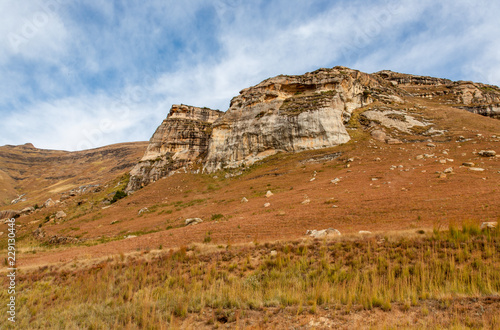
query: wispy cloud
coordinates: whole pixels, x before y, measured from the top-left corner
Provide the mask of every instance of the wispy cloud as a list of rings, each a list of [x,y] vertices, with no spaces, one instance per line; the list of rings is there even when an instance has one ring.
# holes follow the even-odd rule
[[[500,84],[500,43],[497,39],[500,29],[496,15],[499,11],[500,5],[484,1],[410,1],[404,2],[388,0],[368,2],[364,1],[276,1],[204,0],[184,2],[155,0],[146,2],[42,0],[30,1],[29,5],[11,0],[0,3],[5,19],[0,22],[0,97],[0,144],[33,142],[38,147],[74,150],[94,147],[117,142],[148,139],[174,102],[217,108],[225,111],[232,97],[242,89],[276,74],[298,74],[321,67],[343,65],[369,72],[385,69],[457,79],[466,79]],[[36,28],[29,34],[30,23]]]

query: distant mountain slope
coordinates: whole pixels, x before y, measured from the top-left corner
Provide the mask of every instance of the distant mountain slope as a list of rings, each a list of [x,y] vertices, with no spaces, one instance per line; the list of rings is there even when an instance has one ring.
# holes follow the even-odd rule
[[[30,205],[43,202],[47,198],[60,195],[61,193],[83,185],[94,184],[101,184],[123,173],[128,172],[133,165],[141,158],[147,146],[147,142],[134,142],[117,144],[89,150],[74,152],[38,149],[30,144],[15,146],[8,145],[0,147],[0,207],[10,205],[12,200],[22,194],[26,194],[27,202],[20,202],[16,209],[25,204]]]

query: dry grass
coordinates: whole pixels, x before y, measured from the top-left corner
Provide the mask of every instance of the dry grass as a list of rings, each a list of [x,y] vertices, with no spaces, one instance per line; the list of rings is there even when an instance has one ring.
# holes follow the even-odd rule
[[[474,224],[466,224],[460,230],[452,226],[445,233],[440,231],[414,238],[371,237],[366,239],[255,244],[255,247],[220,247],[218,252],[203,253],[199,245],[168,252],[148,259],[120,256],[103,262],[89,269],[59,270],[47,267],[19,276],[18,313],[19,327],[48,328],[56,326],[63,328],[165,328],[175,319],[185,319],[209,310],[227,314],[223,322],[234,322],[236,313],[274,309],[296,313],[296,315],[323,313],[325,309],[351,311],[360,310],[389,312],[395,308],[403,312],[418,307],[423,315],[428,314],[433,301],[437,301],[441,309],[446,310],[456,298],[499,295],[500,287],[500,235],[498,230],[483,232]],[[496,328],[500,325],[498,316],[494,314],[470,320],[456,317],[435,323],[445,327],[453,325]],[[212,314],[205,314],[206,325],[219,322]],[[1,291],[0,300],[6,301],[6,291]],[[270,255],[273,249],[277,255]]]

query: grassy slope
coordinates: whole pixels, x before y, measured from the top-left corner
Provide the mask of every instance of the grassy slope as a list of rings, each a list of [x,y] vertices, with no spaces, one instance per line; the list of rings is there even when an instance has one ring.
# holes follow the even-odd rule
[[[232,327],[266,328],[270,327],[285,328],[299,325],[350,328],[359,326],[434,327],[478,327],[495,328],[500,326],[500,319],[497,312],[500,305],[500,235],[498,230],[481,232],[476,224],[467,224],[460,230],[452,226],[449,231],[414,235],[355,237],[339,239],[280,242],[239,246],[225,246],[191,245],[175,251],[144,251],[140,254],[110,258],[88,268],[73,262],[64,268],[43,267],[34,272],[23,273],[19,278],[18,315],[21,327],[46,328],[57,324],[72,328],[149,328],[153,329],[186,327],[211,328],[227,323]],[[8,298],[3,290],[0,295],[2,302]]]

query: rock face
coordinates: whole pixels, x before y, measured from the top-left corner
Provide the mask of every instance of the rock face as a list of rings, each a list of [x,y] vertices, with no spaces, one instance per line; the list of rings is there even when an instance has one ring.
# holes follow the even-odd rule
[[[467,81],[453,81],[445,79],[423,76],[419,76],[394,72],[387,70],[374,73],[376,75],[390,82],[394,85],[408,92],[413,96],[442,100],[444,104],[449,104],[476,114],[500,119],[500,87]]]
[[[376,96],[371,89],[376,86],[380,90],[390,90],[392,85],[380,78],[343,67],[336,67],[332,69],[322,69],[300,76],[280,76],[268,79],[255,86],[241,91],[239,96],[233,98],[229,110],[214,125],[204,169],[210,173],[225,167],[233,168],[243,165],[248,165],[280,151],[291,152],[335,146],[347,142],[350,138],[343,124],[350,120],[352,111],[372,102]],[[395,90],[390,94],[399,94]]]
[[[435,129],[432,121],[418,115],[408,100],[415,97],[435,99],[441,104],[495,117],[500,104],[500,88],[483,84],[412,75],[385,71],[369,74],[343,67],[335,67],[331,69],[321,69],[301,75],[294,76],[282,75],[268,79],[252,87],[242,90],[239,95],[233,98],[227,112],[174,104],[169,114],[153,135],[144,157],[133,169],[127,191],[133,191],[179,170],[210,173],[218,170],[245,167],[273,154],[331,147],[348,142],[350,137],[345,126],[355,127],[354,122],[371,132],[373,139],[391,144],[403,144],[403,140],[393,136],[394,131],[408,135],[432,137],[445,134],[444,130]],[[357,115],[350,121],[355,109]],[[226,172],[225,177],[232,176]]]
[[[202,158],[206,155],[208,144],[212,129],[212,123],[221,116],[223,112],[206,108],[201,108],[183,105],[173,105],[167,117],[157,129],[151,138],[147,149],[142,159],[130,172],[131,177],[126,190],[133,191],[138,189],[167,175],[172,171],[185,166],[192,166],[200,162]]]

